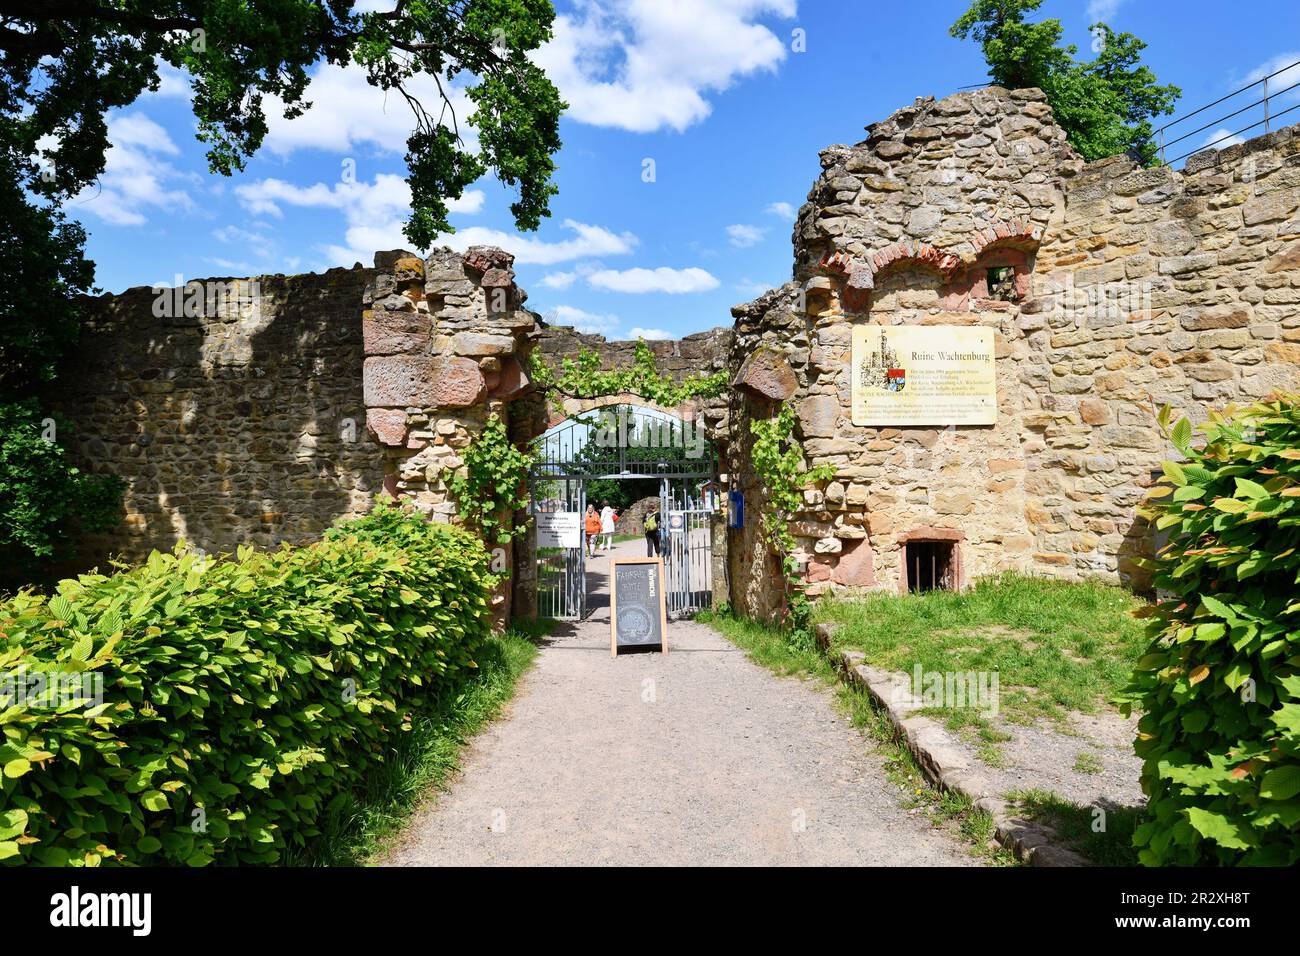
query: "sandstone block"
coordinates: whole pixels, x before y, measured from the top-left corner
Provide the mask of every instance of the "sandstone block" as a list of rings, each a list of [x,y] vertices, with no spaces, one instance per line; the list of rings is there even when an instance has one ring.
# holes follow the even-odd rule
[[[430,338],[430,322],[427,313],[366,310],[361,313],[364,350],[367,355],[422,354],[427,350]]]
[[[875,583],[873,564],[873,549],[868,541],[862,540],[852,543],[845,542],[840,558],[833,571],[832,579],[835,583],[848,587],[873,587]]]
[[[1247,327],[1251,321],[1251,311],[1249,305],[1242,303],[1232,303],[1214,306],[1196,311],[1182,317],[1180,323],[1184,329],[1195,332],[1222,329],[1235,329]]]
[[[1079,411],[1081,419],[1089,425],[1102,425],[1109,424],[1112,420],[1112,414],[1109,404],[1103,401],[1091,399],[1084,399],[1079,402]]]
[[[971,494],[963,492],[937,492],[934,496],[934,510],[940,514],[948,514],[961,515],[970,513],[973,503]]]
[[[506,356],[500,360],[500,367],[496,382],[491,391],[491,397],[496,399],[507,400],[514,398],[523,393],[531,385],[530,380],[520,361],[513,356]]]
[[[452,348],[456,354],[471,357],[508,355],[515,350],[515,339],[508,335],[468,332],[457,332],[452,337]]]
[[[363,393],[366,406],[404,407],[411,406],[467,407],[476,403],[484,396],[485,383],[477,362],[463,357],[435,358],[424,356],[395,355],[367,358],[363,367]]]
[[[798,403],[798,413],[805,437],[827,438],[835,435],[841,405],[836,397],[828,395],[813,395]]]
[[[788,362],[774,350],[760,346],[747,356],[733,380],[732,385],[745,390],[760,397],[775,401],[784,401],[793,396],[798,387],[798,381]]]
[[[366,412],[366,423],[368,431],[382,444],[394,447],[405,445],[407,436],[407,422],[405,410],[398,408],[368,408]]]
[[[417,256],[404,256],[396,260],[393,264],[393,272],[394,278],[398,284],[408,282],[424,280],[424,261]]]

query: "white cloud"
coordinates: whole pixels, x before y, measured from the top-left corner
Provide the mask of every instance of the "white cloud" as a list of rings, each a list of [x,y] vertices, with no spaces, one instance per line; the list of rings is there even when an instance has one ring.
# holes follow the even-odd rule
[[[540,281],[540,285],[547,288],[561,290],[568,289],[578,277],[577,272],[557,272],[545,274]]]
[[[680,131],[708,116],[712,108],[705,94],[723,92],[739,79],[761,71],[773,71],[788,55],[786,40],[754,20],[762,16],[794,17],[797,0],[715,0],[707,4],[682,0],[588,0],[579,4],[574,14],[556,17],[553,39],[533,55],[570,105],[567,116],[585,123],[647,133],[667,127]]]
[[[747,248],[758,244],[763,238],[766,232],[766,228],[743,224],[734,224],[726,227],[731,245],[738,248]]]
[[[572,327],[582,333],[609,335],[618,327],[620,321],[617,316],[606,314],[595,314],[572,306],[562,305],[554,308],[546,316],[548,322],[552,324]]]
[[[635,268],[621,271],[606,269],[593,272],[588,278],[588,282],[592,287],[608,291],[636,294],[659,292],[671,294],[694,293],[708,291],[718,287],[720,281],[704,269],[693,267],[678,270],[666,267],[660,267],[655,269]]]
[[[1208,135],[1200,149],[1212,148],[1223,149],[1246,142],[1242,136],[1234,134],[1230,130],[1221,127]]]
[[[790,222],[796,218],[796,211],[791,203],[780,201],[770,203],[766,208],[764,212]]]
[[[1239,85],[1257,83],[1267,76],[1270,93],[1275,94],[1296,84],[1300,84],[1300,50],[1287,53],[1279,54],[1252,70]],[[1300,102],[1300,85],[1284,93],[1279,99],[1294,102]],[[1262,86],[1254,93],[1253,100],[1262,97]]]
[[[493,245],[501,247],[515,256],[516,264],[547,266],[580,259],[630,253],[638,243],[637,237],[629,232],[615,233],[603,227],[565,219],[561,225],[574,234],[572,238],[558,241],[549,241],[523,236],[517,233],[481,227],[458,228],[456,234],[440,236],[436,243],[461,250],[473,245]]]
[[[146,223],[149,210],[160,210],[172,214],[194,210],[194,202],[184,189],[175,188],[176,181],[190,178],[159,157],[177,155],[179,150],[166,131],[142,112],[114,115],[108,122],[109,149],[106,154],[106,166],[97,183],[80,192],[72,201],[72,211],[76,213],[89,212],[113,225],[140,225]]]
[[[269,96],[264,106],[268,125],[266,148],[283,158],[300,149],[310,148],[348,155],[364,144],[390,154],[405,154],[407,138],[414,128],[414,115],[405,98],[397,91],[385,91],[368,83],[366,69],[355,64],[344,67],[323,63],[314,73],[303,98],[314,105],[302,115],[292,120],[283,118],[283,101]],[[443,86],[451,99],[459,132],[469,150],[477,150],[477,138],[465,120],[475,109],[462,90],[444,82]],[[436,81],[429,76],[417,75],[407,85],[408,92],[434,116],[440,115],[442,104]],[[449,112],[444,121],[447,126],[453,126]]]
[[[663,329],[635,327],[629,331],[629,339],[662,340],[670,340],[674,338],[673,334]]]
[[[278,257],[279,246],[273,235],[261,229],[248,230],[232,224],[214,230],[213,235],[219,242],[246,250],[263,260],[271,260]],[[213,258],[214,263],[221,261]]]
[[[1086,13],[1089,25],[1100,23],[1109,24],[1125,1],[1126,0],[1089,0]]]
[[[324,251],[331,264],[347,265],[356,262],[368,262],[375,251],[384,249],[409,248],[411,244],[402,233],[402,225],[410,207],[410,192],[405,180],[393,174],[378,174],[372,182],[339,182],[332,185],[321,183],[303,186],[272,178],[236,187],[235,192],[243,206],[252,214],[281,217],[283,205],[311,208],[327,208],[342,211],[346,222],[345,245],[327,245]],[[480,190],[469,190],[460,199],[448,201],[449,210],[454,214],[471,215],[482,210],[485,197]]]
[[[157,60],[156,64],[160,82],[158,90],[146,95],[162,98],[190,99],[192,92],[189,76],[185,71],[172,66],[161,60]]]

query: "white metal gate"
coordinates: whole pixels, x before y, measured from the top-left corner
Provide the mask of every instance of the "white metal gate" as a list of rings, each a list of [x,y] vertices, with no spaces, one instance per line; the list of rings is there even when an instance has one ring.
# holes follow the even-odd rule
[[[536,604],[539,617],[565,621],[582,620],[588,612],[585,535],[581,527],[587,504],[587,480],[657,480],[660,487],[660,552],[664,560],[668,613],[677,618],[712,605],[711,510],[716,504],[716,457],[710,444],[687,443],[686,423],[656,410],[620,408],[616,430],[594,414],[576,417],[547,431],[534,442],[535,459],[530,474],[530,511],[533,517],[564,514],[576,519],[579,532],[571,545],[559,546],[556,538],[542,535],[539,523],[533,558],[536,568]],[[646,442],[658,433],[659,445]]]
[[[553,481],[535,481],[531,483],[532,515],[568,513],[576,516],[578,528],[577,546],[547,546],[539,539],[535,548],[538,615],[543,618],[566,621],[580,621],[586,614],[585,560],[586,552],[582,522],[586,504],[584,483],[580,480],[561,479]]]
[[[703,509],[667,510],[665,521],[665,540],[663,548],[668,613],[670,617],[684,617],[709,607],[712,603],[711,512]]]

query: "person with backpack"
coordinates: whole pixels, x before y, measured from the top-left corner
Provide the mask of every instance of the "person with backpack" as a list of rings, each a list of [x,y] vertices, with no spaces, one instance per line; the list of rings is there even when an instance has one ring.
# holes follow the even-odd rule
[[[647,546],[647,557],[656,557],[660,555],[660,536],[658,507],[657,503],[650,503],[643,525]]]

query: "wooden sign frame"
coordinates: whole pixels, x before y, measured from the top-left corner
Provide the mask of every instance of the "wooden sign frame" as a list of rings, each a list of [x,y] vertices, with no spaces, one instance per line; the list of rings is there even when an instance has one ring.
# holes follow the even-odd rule
[[[642,565],[651,564],[657,566],[658,584],[658,602],[660,613],[660,649],[665,655],[668,651],[667,638],[666,594],[664,586],[665,576],[662,557],[648,557],[646,558],[612,558],[610,574],[611,656],[616,658],[618,653],[617,634],[617,566],[622,565]]]

